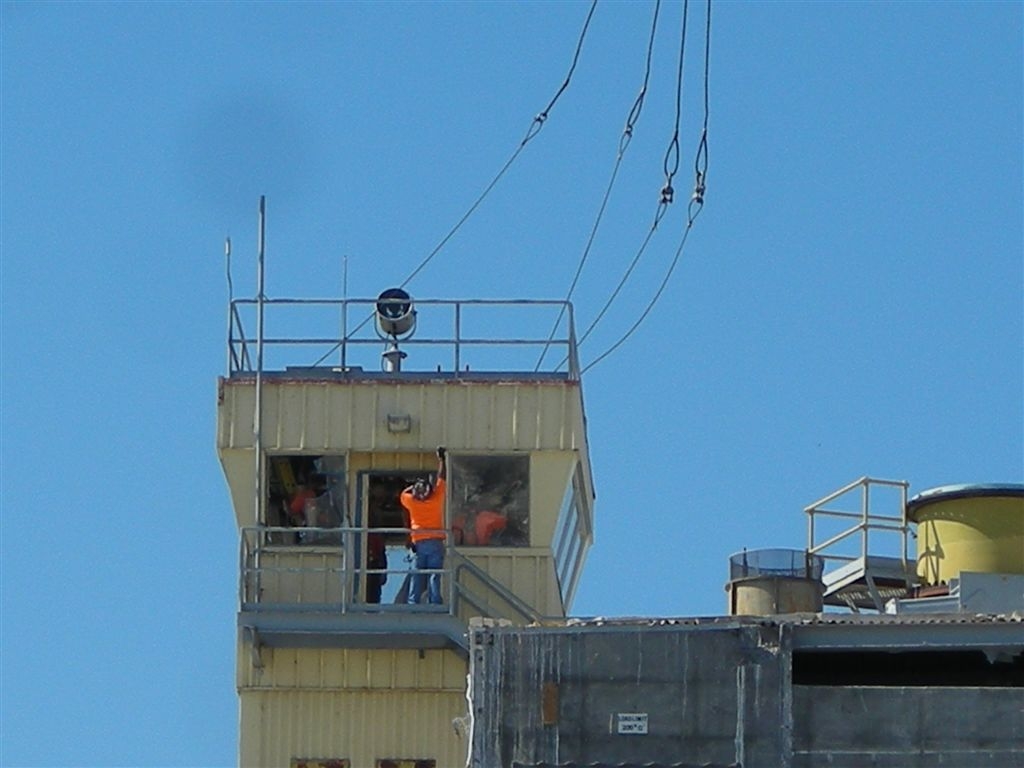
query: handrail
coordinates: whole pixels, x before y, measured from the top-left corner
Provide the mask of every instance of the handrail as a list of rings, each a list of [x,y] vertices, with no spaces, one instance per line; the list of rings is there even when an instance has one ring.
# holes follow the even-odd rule
[[[371,534],[408,534],[411,530],[403,528],[376,528],[345,526],[328,528],[269,526],[246,526],[241,529],[239,561],[239,604],[242,610],[333,611],[342,613],[387,610],[437,612],[437,605],[396,603],[392,604],[366,603],[355,599],[357,578],[363,584],[368,575],[379,574],[406,576],[440,574],[445,585],[445,609],[451,616],[459,616],[462,600],[484,615],[495,618],[492,598],[496,598],[527,623],[544,621],[543,615],[452,546],[451,531],[445,531],[446,545],[445,566],[440,569],[392,568],[368,568],[365,559],[356,564],[356,550],[362,545],[359,537]],[[264,594],[270,580],[288,575],[304,579],[319,578],[313,601],[300,591],[287,599],[268,599]],[[299,556],[299,564],[285,565],[267,562],[271,555]],[[482,596],[464,582],[463,574],[469,574],[483,584],[487,596]]]
[[[860,560],[865,569],[869,571],[869,535],[872,530],[899,533],[901,566],[909,587],[910,582],[909,527],[905,514],[909,482],[885,480],[864,476],[821,498],[803,509],[808,517],[808,536],[807,553],[819,556],[825,560],[848,563]],[[877,486],[900,489],[900,516],[874,513],[871,504],[871,488]],[[822,541],[816,541],[816,516],[821,517],[859,521]],[[859,512],[831,509],[825,506],[853,492],[860,490]],[[843,542],[853,542],[858,545],[859,555],[825,553]]]
[[[254,372],[249,347],[262,347],[283,357],[291,353],[308,356],[294,361],[298,367],[315,368],[330,356],[337,354],[343,371],[360,370],[352,367],[351,352],[387,342],[397,342],[404,348],[450,347],[452,351],[450,370],[456,373],[463,372],[466,361],[464,352],[470,348],[509,347],[536,348],[547,344],[564,348],[568,362],[563,371],[560,364],[549,371],[562,373],[572,380],[578,380],[580,375],[572,304],[559,300],[507,299],[502,300],[472,299],[461,300],[421,299],[414,302],[419,318],[420,335],[394,339],[380,335],[375,323],[361,322],[349,332],[348,314],[354,309],[367,308],[367,319],[372,319],[378,299],[235,298],[230,301],[228,337],[228,375]],[[330,328],[327,334],[296,335],[289,332],[272,335],[262,331],[256,339],[245,334],[242,310],[254,311],[257,307],[271,315],[289,308],[315,315],[319,311],[319,327]],[[496,313],[510,310],[534,312],[533,323],[522,323],[525,329],[537,328],[535,334],[512,335],[500,332],[509,326],[506,316]],[[474,326],[497,330],[493,335],[466,334],[466,309],[485,310],[489,315],[475,317]],[[552,339],[538,329],[549,327],[547,322],[535,322],[557,312],[564,314],[561,334]],[[515,370],[534,372],[533,356],[530,352]],[[323,323],[324,312],[333,310],[341,314],[341,322]],[[489,370],[485,367],[474,366],[478,371]],[[446,325],[449,332],[440,331]]]
[[[470,589],[459,580],[458,575],[462,570],[466,570],[487,586],[489,590],[505,601],[511,608],[523,618],[531,622],[538,622],[543,620],[543,616],[531,606],[490,576],[487,572],[460,553],[452,550],[449,555],[458,562],[454,570],[453,586],[460,594],[468,592],[470,595],[474,595]],[[483,607],[474,603],[479,610],[484,610]]]

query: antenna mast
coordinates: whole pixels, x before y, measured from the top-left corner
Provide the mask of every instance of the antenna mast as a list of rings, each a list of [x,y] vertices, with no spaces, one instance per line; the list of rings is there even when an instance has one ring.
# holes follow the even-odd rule
[[[264,303],[265,299],[264,284],[265,228],[265,196],[261,195],[259,205],[258,234],[257,297],[257,360],[255,390],[254,435],[255,471],[255,521],[257,525],[265,523],[263,512],[262,399],[262,377],[264,362]]]

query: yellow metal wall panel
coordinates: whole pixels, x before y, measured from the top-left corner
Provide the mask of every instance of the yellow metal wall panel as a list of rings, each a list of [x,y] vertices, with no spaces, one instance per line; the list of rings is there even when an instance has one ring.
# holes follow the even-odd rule
[[[343,447],[349,447],[359,449],[369,449],[373,447],[373,437],[375,429],[375,419],[365,417],[367,413],[374,413],[373,391],[363,387],[350,387],[351,396],[347,412],[338,412],[339,420],[334,429],[344,426],[344,429],[332,435],[332,446],[337,442]],[[353,418],[353,414],[361,414],[359,418]]]
[[[424,650],[422,655],[416,650],[399,649],[311,648],[263,648],[260,652],[261,667],[253,666],[248,643],[239,643],[239,668],[238,685],[240,689],[285,689],[299,687],[312,690],[329,690],[350,689],[461,691],[465,688],[467,662],[452,651],[431,649]]]
[[[322,422],[324,431],[323,445],[325,449],[331,449],[341,451],[352,444],[352,433],[353,425],[351,416],[352,412],[353,391],[351,387],[340,387],[325,383],[320,393],[320,418]]]
[[[237,522],[240,527],[255,524],[255,509],[254,505],[255,485],[255,466],[253,452],[249,450],[221,450],[220,457]]]
[[[349,758],[354,766],[374,768],[377,758],[435,758],[438,765],[463,765],[467,746],[453,731],[452,719],[465,715],[466,661],[451,651],[424,651],[381,649],[262,649],[262,669],[249,664],[248,646],[239,644],[239,686],[241,706],[241,766],[286,766],[293,757]]]
[[[425,450],[442,443],[461,450],[571,450],[584,448],[582,409],[579,386],[570,383],[534,382],[367,382],[281,381],[266,380],[263,386],[263,413],[262,434],[264,449],[282,451]],[[252,382],[225,382],[220,391],[218,446],[222,448],[252,448],[255,386]],[[389,433],[385,425],[388,413],[411,416],[413,427],[410,433]]]
[[[223,381],[219,384],[218,397],[218,448],[252,448],[255,387],[233,384]]]
[[[530,460],[530,538],[532,546],[543,547],[550,547],[554,537],[556,523],[566,491],[572,481],[572,472],[577,461],[575,453],[567,451],[545,451],[532,454]]]
[[[316,452],[326,451],[329,446],[328,433],[330,416],[327,406],[327,397],[328,385],[324,383],[316,383],[305,388],[306,399],[305,406],[306,411],[304,448]]]
[[[260,585],[262,602],[269,603],[309,604],[314,603],[340,603],[342,599],[342,569],[343,559],[338,550],[309,547],[283,547],[265,547],[262,552]]]
[[[491,392],[489,422],[491,427],[489,436],[490,440],[489,450],[501,450],[503,445],[515,447],[512,427],[515,417],[514,399],[515,387],[506,385],[496,385]]]
[[[556,571],[555,559],[549,558],[540,566],[543,570],[543,581],[542,586],[546,592],[547,604],[553,607],[547,611],[547,615],[559,616],[563,616],[567,615],[571,606],[563,604],[562,598],[562,594]]]
[[[542,390],[536,386],[524,386],[519,388],[517,402],[518,446],[533,450],[539,449],[543,443],[541,435],[541,427],[543,419],[542,398]]]
[[[460,552],[527,603],[531,605],[540,613],[547,616],[564,616],[556,584],[552,585],[553,568],[550,550],[545,549],[501,548],[461,548]],[[520,623],[521,617],[509,612],[502,600],[495,598],[488,601],[488,605],[504,617]],[[472,614],[471,610],[467,608],[467,613]]]

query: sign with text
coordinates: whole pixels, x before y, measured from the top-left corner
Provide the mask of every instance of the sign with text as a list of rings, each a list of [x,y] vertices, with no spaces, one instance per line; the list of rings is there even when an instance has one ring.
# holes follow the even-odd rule
[[[616,732],[621,735],[646,735],[648,732],[648,713],[618,713],[615,715],[616,727]]]

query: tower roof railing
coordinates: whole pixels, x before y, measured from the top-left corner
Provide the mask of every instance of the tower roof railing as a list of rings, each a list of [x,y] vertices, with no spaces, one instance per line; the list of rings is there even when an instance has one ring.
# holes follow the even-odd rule
[[[290,373],[299,377],[318,372],[341,376],[364,376],[404,374],[444,374],[454,376],[507,373],[578,381],[580,372],[572,304],[561,300],[505,299],[425,299],[410,300],[415,317],[413,331],[396,337],[382,332],[375,317],[379,299],[235,298],[229,303],[227,358],[228,377],[240,377],[260,373]],[[387,352],[401,356],[400,370],[386,365]]]

